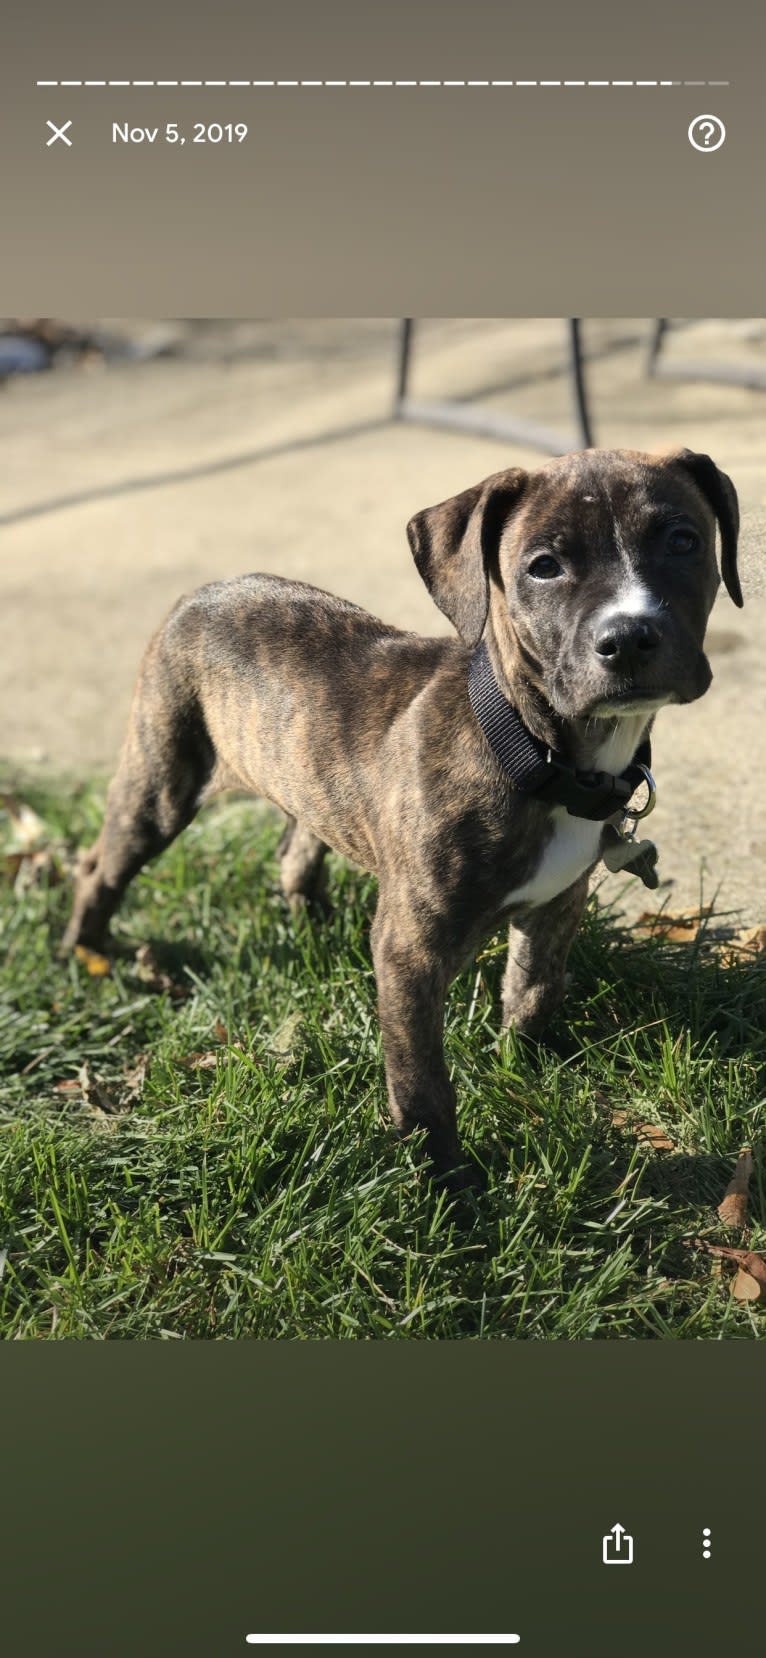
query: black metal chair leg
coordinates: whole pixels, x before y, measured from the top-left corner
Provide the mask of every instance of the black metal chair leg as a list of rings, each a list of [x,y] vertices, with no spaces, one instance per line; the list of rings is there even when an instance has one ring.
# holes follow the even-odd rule
[[[593,447],[594,441],[587,395],[582,346],[581,319],[573,318],[569,320],[570,350],[570,359],[576,419],[583,449]]]
[[[413,318],[402,318],[400,324],[397,380],[397,386],[394,405],[394,415],[396,416],[407,395],[413,331]]]
[[[656,318],[650,342],[647,364],[647,375],[652,378],[657,371],[660,354],[669,325],[669,320],[664,318]]]
[[[574,402],[575,428],[571,433],[557,431],[526,419],[496,414],[463,400],[418,401],[409,396],[408,389],[413,350],[415,326],[414,319],[404,318],[400,323],[398,346],[396,391],[393,406],[393,418],[448,429],[518,444],[558,455],[579,447],[593,447],[594,441],[587,392],[580,319],[568,319],[571,388]]]

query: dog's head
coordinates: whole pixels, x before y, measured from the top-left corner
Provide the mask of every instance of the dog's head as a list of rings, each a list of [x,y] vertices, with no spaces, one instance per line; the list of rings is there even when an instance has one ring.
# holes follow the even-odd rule
[[[719,583],[715,552],[716,523],[720,532],[722,577],[734,604],[742,604],[736,561],[739,514],[735,488],[708,456],[685,450],[663,457],[627,451],[588,450],[553,461],[534,473],[512,468],[414,517],[407,532],[418,569],[435,601],[470,647],[491,629],[509,679],[521,673],[541,690],[557,714],[565,720],[653,712],[666,702],[690,702],[705,692],[712,676],[703,648],[706,625]]]

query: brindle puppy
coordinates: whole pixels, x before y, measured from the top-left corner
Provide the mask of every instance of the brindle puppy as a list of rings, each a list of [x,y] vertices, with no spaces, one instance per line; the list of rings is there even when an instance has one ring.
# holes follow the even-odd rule
[[[208,585],[180,601],[149,645],[140,669],[129,726],[100,837],[84,860],[65,944],[104,948],[108,924],[130,880],[190,822],[204,797],[231,785],[270,798],[289,816],[280,865],[283,890],[294,904],[313,893],[328,846],[379,877],[379,900],[371,934],[391,1115],[402,1132],[424,1125],[434,1163],[448,1170],[459,1160],[455,1099],[443,1052],[444,1003],[449,984],[488,934],[510,919],[508,960],[503,987],[503,1022],[537,1035],[562,998],[566,960],[602,844],[603,825],[519,791],[503,768],[472,711],[467,682],[470,656],[483,638],[496,683],[532,732],[574,768],[619,773],[629,764],[662,704],[690,702],[705,693],[712,675],[702,647],[716,588],[715,525],[720,525],[722,577],[735,604],[742,604],[736,566],[738,515],[735,489],[706,455],[589,451],[554,461],[534,473],[508,469],[411,519],[408,534],[418,571],[460,637],[424,639],[382,624],[355,606],[306,585],[257,574]]]

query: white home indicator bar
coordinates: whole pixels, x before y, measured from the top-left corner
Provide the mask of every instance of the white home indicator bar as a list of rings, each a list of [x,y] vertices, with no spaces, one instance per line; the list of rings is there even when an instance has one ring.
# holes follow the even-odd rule
[[[412,1645],[448,1644],[461,1645],[489,1645],[520,1644],[519,1634],[347,1634],[271,1634],[251,1633],[246,1636],[246,1643],[256,1645],[292,1645],[339,1645],[364,1644],[387,1645],[405,1644]]]

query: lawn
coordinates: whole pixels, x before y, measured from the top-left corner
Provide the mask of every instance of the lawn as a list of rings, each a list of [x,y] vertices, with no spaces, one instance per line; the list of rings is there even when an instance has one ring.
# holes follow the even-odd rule
[[[99,961],[58,960],[56,951],[68,908],[67,854],[95,834],[104,797],[100,788],[34,787],[24,794],[41,819],[49,856],[3,861],[0,877],[0,1332],[6,1339],[117,1338],[756,1338],[766,1331],[763,1303],[737,1300],[728,1264],[699,1247],[699,1240],[764,1249],[764,958],[725,961],[708,928],[690,943],[630,933],[592,902],[572,958],[568,1055],[497,1038],[502,939],[453,987],[448,1013],[447,1052],[459,1093],[462,1135],[486,1179],[477,1196],[455,1198],[432,1184],[418,1144],[399,1143],[388,1128],[368,936],[375,882],[331,859],[329,918],[294,923],[278,890],[275,854],[280,822],[257,804],[228,799],[209,809],[132,888],[114,932],[124,949],[107,976],[91,972]],[[726,1232],[716,1212],[743,1144],[755,1149],[747,1234]]]

